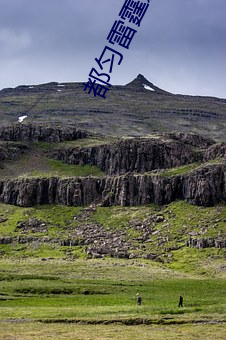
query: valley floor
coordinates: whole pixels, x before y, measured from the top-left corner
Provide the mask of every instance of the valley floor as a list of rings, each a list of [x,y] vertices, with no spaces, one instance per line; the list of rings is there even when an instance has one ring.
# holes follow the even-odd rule
[[[20,340],[41,339],[110,340],[195,339],[226,339],[226,298],[225,233],[226,205],[222,202],[213,207],[197,207],[183,201],[176,201],[164,206],[150,205],[134,207],[113,206],[109,207],[93,206],[79,207],[55,205],[43,205],[32,207],[21,207],[0,203],[0,339]],[[136,295],[139,291],[143,300],[142,306],[137,306]],[[179,294],[184,295],[184,308],[178,307]],[[114,253],[102,253],[103,249]]]
[[[194,339],[224,339],[226,334],[226,280],[222,278],[211,278],[205,275],[178,272],[170,269],[161,264],[146,260],[100,259],[82,260],[51,259],[29,258],[1,258],[0,263],[1,272],[0,277],[0,322],[1,330],[0,339],[86,339],[98,340],[117,339]],[[136,292],[141,294],[143,301],[142,306],[136,306]],[[178,308],[178,297],[181,293],[184,298],[184,308]]]
[[[165,326],[148,325],[136,326],[106,325],[96,325],[58,324],[44,325],[40,323],[35,323],[31,322],[27,323],[16,323],[0,322],[1,332],[0,339],[32,340],[47,339],[62,339],[85,340],[130,340],[134,339],[141,340],[171,340],[184,339],[188,340],[193,339],[224,340],[226,333],[226,326],[222,324],[196,324]]]

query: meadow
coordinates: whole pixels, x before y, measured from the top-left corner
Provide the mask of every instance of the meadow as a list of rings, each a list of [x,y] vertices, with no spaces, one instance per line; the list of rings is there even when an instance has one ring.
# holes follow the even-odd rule
[[[1,272],[0,277],[0,318],[1,332],[0,339],[36,339],[40,338],[71,339],[165,339],[167,333],[167,339],[178,339],[184,336],[188,339],[198,336],[202,339],[223,339],[226,331],[225,323],[226,319],[226,292],[225,288],[226,280],[222,278],[211,278],[175,271],[165,267],[161,264],[146,260],[100,259],[79,259],[72,261],[64,259],[24,258],[1,258],[0,263]],[[136,292],[141,294],[143,301],[142,306],[136,306]],[[181,293],[184,298],[184,308],[178,308],[178,297]]]
[[[74,339],[78,340],[139,339],[145,340],[154,339],[226,339],[226,301],[225,250],[216,248],[197,249],[185,246],[190,232],[196,232],[199,238],[205,227],[205,237],[216,237],[219,233],[225,235],[226,206],[221,202],[218,206],[206,208],[193,206],[181,200],[162,207],[152,205],[137,207],[98,207],[87,214],[84,207],[71,207],[52,205],[45,205],[33,207],[19,207],[0,204],[0,239],[14,238],[11,244],[0,244],[0,339]],[[62,246],[60,240],[73,238],[72,230],[76,231],[83,224],[97,224],[105,229],[126,231],[127,240],[137,246],[137,253],[142,255],[137,239],[138,231],[132,228],[134,221],[139,222],[155,214],[164,215],[166,220],[153,225],[152,243],[143,250],[143,254],[150,251],[154,254],[159,254],[160,261],[154,261],[143,258],[120,259],[107,256],[93,260],[86,255],[85,246]],[[46,227],[42,230],[37,230],[18,228],[18,223],[29,220],[40,220]],[[20,238],[32,237],[34,242],[22,243],[16,242]],[[184,308],[178,307],[179,293],[184,297]],[[139,292],[143,300],[142,306],[137,306],[136,295]],[[158,242],[160,236],[164,238],[168,237],[167,246]],[[50,243],[44,242],[47,237]],[[178,249],[174,247],[180,245]]]

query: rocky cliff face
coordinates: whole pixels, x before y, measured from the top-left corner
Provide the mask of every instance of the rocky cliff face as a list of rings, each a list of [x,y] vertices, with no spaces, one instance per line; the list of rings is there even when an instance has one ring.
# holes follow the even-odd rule
[[[204,137],[200,135],[189,133],[185,133],[178,132],[174,133],[167,133],[163,135],[167,136],[171,139],[176,140],[184,144],[190,145],[196,147],[203,149],[206,149],[212,145],[216,143],[215,142],[214,140],[210,138]]]
[[[162,205],[177,199],[183,199],[197,205],[210,206],[226,198],[226,183],[225,179],[226,167],[222,160],[221,164],[216,164],[200,167],[193,171],[186,174],[168,177],[161,176],[161,172],[155,170],[167,169],[218,157],[224,157],[226,148],[224,143],[216,144],[211,140],[199,136],[188,134],[168,134],[168,135],[146,139],[133,139],[120,141],[114,144],[80,148],[65,147],[56,149],[51,156],[70,164],[89,164],[98,166],[109,175],[101,178],[89,177],[63,179],[54,177],[50,178],[43,178],[19,179],[0,181],[0,202],[22,206],[32,206],[38,204],[58,204],[78,206],[87,205],[99,200],[104,206],[113,205],[131,206],[147,204],[152,202]],[[88,133],[68,127],[59,128],[25,124],[19,124],[0,130],[0,139],[8,140],[61,142],[60,141],[86,137]],[[17,153],[24,145],[5,143],[0,146],[0,160],[6,159]]]
[[[50,126],[34,124],[26,124],[17,124],[0,127],[0,140],[6,141],[39,142],[37,141],[54,142],[60,142],[68,140],[75,140],[80,138],[84,138],[92,134],[86,131],[78,130],[77,128],[73,127],[66,126],[62,127],[52,125]]]
[[[194,171],[182,177],[182,198],[188,201],[193,204],[204,206],[210,206],[215,204],[223,199],[224,201],[226,198],[226,165],[222,165],[212,165],[204,167],[198,170],[199,171]]]
[[[214,158],[218,158],[225,157],[226,155],[226,143],[221,142],[213,145],[206,150],[205,149],[204,156],[204,161],[207,161]]]
[[[155,175],[150,176],[146,175],[137,175],[133,174],[100,178],[91,177],[85,178],[73,178],[65,179],[53,178],[10,180],[0,182],[0,200],[5,203],[23,206],[32,206],[38,204],[58,204],[78,206],[90,204],[98,200],[105,206],[114,205],[130,206],[146,204],[153,202],[162,205],[177,199],[183,199],[194,204],[208,206],[215,204],[226,197],[226,165],[210,165],[210,166],[194,171],[188,174],[165,178]]]
[[[181,142],[168,139],[158,139],[155,138],[151,139],[126,140],[110,145],[105,145],[83,148],[65,148],[55,151],[52,155],[52,157],[70,164],[90,164],[98,166],[109,175],[116,175],[134,172],[138,173],[142,173],[154,170],[155,169],[163,169],[175,167],[186,164],[202,160],[202,156],[201,152],[194,152],[191,147]]]
[[[27,148],[26,145],[20,144],[16,144],[0,143],[0,161],[6,160],[11,159],[9,160],[13,160],[16,158],[22,153],[24,153]]]

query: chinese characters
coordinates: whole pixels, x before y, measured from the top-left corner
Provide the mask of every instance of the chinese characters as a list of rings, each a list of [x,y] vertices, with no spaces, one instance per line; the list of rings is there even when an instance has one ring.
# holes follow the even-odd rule
[[[140,27],[141,22],[149,6],[150,0],[140,1],[129,0],[125,0],[124,4],[118,15],[120,19],[115,21],[107,37],[108,43],[115,46],[117,45],[122,48],[129,49],[131,43],[134,37],[137,32],[137,27]],[[94,58],[97,64],[98,70],[96,68],[92,68],[89,74],[89,79],[87,83],[83,83],[84,87],[84,92],[88,90],[88,94],[92,93],[94,97],[99,96],[106,99],[105,95],[111,86],[110,81],[110,75],[112,72],[115,60],[116,58],[117,65],[120,65],[123,59],[123,55],[119,52],[111,47],[105,46],[99,58]],[[105,72],[100,72],[103,70]]]

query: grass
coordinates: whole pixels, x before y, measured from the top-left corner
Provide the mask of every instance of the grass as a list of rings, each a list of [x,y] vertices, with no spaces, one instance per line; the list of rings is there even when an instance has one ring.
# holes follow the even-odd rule
[[[219,232],[225,233],[226,208],[224,204],[208,208],[197,207],[181,201],[161,207],[151,205],[139,207],[98,207],[83,219],[78,217],[86,211],[81,207],[71,207],[46,205],[29,208],[24,208],[0,204],[1,236],[26,236],[62,239],[73,238],[73,232],[80,224],[94,222],[112,230],[122,230],[127,232],[128,237],[140,250],[140,243],[135,239],[140,232],[132,228],[131,221],[141,222],[152,215],[163,215],[165,220],[152,226],[156,233],[152,236],[152,242],[147,244],[143,252],[161,253],[161,258],[167,260],[162,263],[141,259],[87,259],[83,247],[61,246],[59,242],[21,244],[17,243],[0,245],[0,321],[2,338],[13,337],[24,339],[46,338],[111,339],[131,339],[136,338],[153,339],[178,338],[191,339],[195,337],[213,339],[224,339],[226,312],[225,271],[224,249],[207,248],[199,249],[184,247],[191,231],[196,232],[196,237],[216,237]],[[47,224],[47,232],[22,234],[16,228],[18,221],[28,220],[32,218],[39,219]],[[138,291],[144,300],[140,309],[136,304],[136,295]],[[177,305],[180,292],[184,298],[184,307],[179,309]],[[168,242],[158,245],[159,237],[168,237]],[[180,245],[179,249],[170,251],[169,247]]]
[[[26,257],[81,258],[86,258],[84,242],[80,242],[81,238],[77,232],[84,225],[89,224],[99,225],[111,233],[123,231],[125,241],[131,244],[131,252],[138,257],[144,257],[148,254],[153,254],[168,267],[184,272],[204,274],[213,277],[225,277],[224,263],[225,259],[225,249],[209,248],[201,249],[186,247],[188,239],[215,238],[219,235],[225,237],[226,206],[222,204],[208,208],[193,206],[181,200],[162,207],[151,205],[139,207],[98,207],[87,215],[83,207],[74,207],[50,205],[44,205],[28,208],[0,204],[0,237],[14,237],[14,243],[1,245],[1,256],[13,256],[17,258]],[[142,236],[144,232],[136,224],[141,225],[153,215],[163,215],[164,221],[157,223],[150,222],[151,233],[149,237],[151,242],[143,242],[137,238]],[[37,219],[46,225],[44,231],[16,228],[19,221],[28,221],[32,219]],[[26,238],[31,236],[34,240],[27,244],[20,244],[16,241],[19,236]],[[79,246],[61,246],[61,240],[71,240],[78,244],[84,244]]]
[[[61,339],[65,338],[69,339],[78,340],[84,339],[89,340],[126,340],[137,339],[152,340],[166,339],[166,335],[169,340],[179,339],[183,338],[189,340],[194,338],[215,340],[216,339],[223,340],[225,332],[225,325],[191,325],[169,326],[145,326],[147,325],[128,327],[130,326],[110,325],[88,325],[90,326],[75,324],[54,324],[48,325],[36,323],[26,323],[26,329],[23,324],[11,324],[1,323],[1,333],[4,338],[10,338],[16,336],[18,340],[43,339]]]
[[[32,178],[37,177],[44,178],[55,177],[53,176],[64,178],[79,176],[83,177],[92,176],[102,176],[106,174],[102,171],[101,171],[99,167],[92,165],[69,165],[59,160],[50,159],[45,155],[36,152],[32,155],[27,154],[22,156],[18,159],[13,161],[7,161],[3,162],[4,167],[0,169],[0,174],[2,178]]]
[[[47,223],[49,228],[55,228],[57,234],[59,231],[59,229],[65,227],[65,225],[69,226],[74,225],[74,217],[82,211],[82,207],[55,206],[57,205],[43,205],[30,208],[24,208],[0,203],[0,218],[4,218],[6,220],[1,223],[1,229],[0,236],[18,235],[18,230],[16,233],[15,229],[19,221],[25,221],[31,218],[39,219]]]
[[[145,90],[141,91],[131,90],[120,87],[113,87],[106,98],[104,102],[99,98],[95,98],[86,94],[83,90],[82,84],[69,84],[61,93],[57,92],[57,85],[51,87],[51,91],[43,92],[44,86],[36,86],[36,93],[24,92],[17,93],[16,90],[9,94],[5,94],[0,100],[0,111],[2,122],[15,122],[21,113],[27,113],[29,122],[53,122],[67,124],[75,124],[81,129],[87,128],[94,131],[108,135],[120,136],[142,135],[157,131],[189,131],[198,132],[208,136],[225,139],[225,107],[224,102],[217,99],[191,96],[178,96],[158,95]],[[198,109],[204,111],[204,115],[199,117],[190,111]],[[206,117],[209,112],[216,113],[215,119]]]
[[[192,163],[194,164],[185,165],[170,169],[164,170],[158,173],[162,177],[168,177],[172,176],[181,175],[189,172],[195,169],[197,169],[200,164],[196,163]]]
[[[0,177],[4,179],[5,178],[16,178],[51,177],[55,176],[63,178],[73,177],[78,176],[84,177],[91,176],[102,176],[106,174],[97,166],[92,165],[88,164],[84,165],[71,165],[67,164],[62,161],[50,158],[49,153],[54,150],[54,148],[64,147],[67,145],[71,145],[76,144],[81,146],[81,143],[89,145],[91,143],[103,143],[103,140],[99,139],[84,139],[86,138],[75,141],[73,141],[62,143],[53,143],[41,142],[24,144],[24,147],[26,147],[26,153],[22,153],[18,158],[11,160],[2,161],[0,169]],[[13,142],[12,146],[17,143]]]
[[[193,338],[215,340],[215,339],[224,340],[225,338],[225,325],[204,325],[200,324],[196,325],[184,325],[162,326],[150,325],[134,326],[132,327],[123,325],[95,325],[67,324],[46,324],[30,322],[17,324],[0,322],[2,339],[8,339],[15,338],[19,340],[55,339],[64,339],[64,338],[76,340],[86,339],[87,340],[129,340],[133,339],[154,340],[166,339],[179,339],[183,338],[187,340],[194,339]]]
[[[86,164],[88,165],[69,165],[64,163],[63,161],[51,159],[47,159],[47,164],[49,168],[47,171],[35,170],[31,171],[31,172],[24,175],[21,177],[53,177],[55,176],[63,178],[78,176],[84,177],[91,176],[103,176],[104,172],[100,170],[97,166]]]
[[[2,338],[33,339],[47,338],[96,339],[131,339],[135,338],[154,339],[169,339],[192,338],[224,339],[226,314],[225,276],[216,271],[216,260],[219,268],[223,263],[218,249],[205,249],[201,250],[184,247],[173,252],[173,262],[164,264],[141,259],[131,260],[110,259],[90,260],[83,259],[84,253],[81,247],[62,247],[53,244],[29,245],[12,245],[1,245],[1,251],[5,249],[0,258],[0,321]],[[194,207],[184,202],[176,202],[161,208],[154,205],[139,207],[113,207],[107,208],[99,207],[87,219],[99,223],[107,228],[118,229],[128,228],[132,219],[140,221],[152,214],[162,214],[172,226],[170,235],[175,237],[175,243],[179,237],[184,238],[185,225],[190,217],[190,230],[197,228],[197,215],[200,224],[210,222],[220,225],[225,217],[225,205],[212,208],[204,208]],[[84,210],[79,207],[51,206],[42,206],[30,208],[22,208],[0,204],[0,216],[9,219],[1,223],[1,230],[6,235],[15,233],[15,227],[18,221],[30,218],[37,218],[48,223],[48,235],[61,238],[66,236],[67,228],[74,227],[82,222],[73,219]],[[136,305],[136,292],[142,294],[143,304],[139,309]],[[166,232],[166,221],[158,223],[155,227],[162,233]],[[179,293],[184,296],[184,307],[180,309],[177,306]],[[67,252],[76,255],[72,260],[67,256]],[[127,231],[134,236],[130,227]]]
[[[141,220],[149,214],[151,213],[155,213],[159,211],[159,207],[155,204],[151,204],[146,206],[132,207],[125,207],[121,206],[103,207],[98,207],[97,211],[94,214],[92,219],[98,223],[102,224],[103,225],[107,228],[109,227],[114,228],[119,228],[123,229],[123,228],[128,226],[130,221],[133,219],[136,219]]]
[[[115,141],[117,141],[117,139],[112,137],[108,137],[103,135],[103,136],[88,137],[70,141],[65,141],[58,143],[50,143],[41,141],[32,143],[34,148],[40,148],[44,150],[51,150],[71,147],[76,148],[76,147],[80,148],[96,146],[113,143]]]
[[[222,159],[221,158],[217,158],[204,163],[194,163],[181,166],[169,169],[163,170],[157,173],[158,175],[162,177],[168,177],[182,175],[190,172],[194,170],[200,169],[211,164],[220,164],[222,163]],[[151,175],[153,175],[153,173],[149,172],[146,174]],[[154,173],[155,176],[156,174],[156,173]]]
[[[173,259],[172,263],[168,264],[168,267],[172,269],[179,270],[185,272],[196,272],[202,275],[208,274],[214,277],[216,274],[220,276],[225,276],[224,264],[224,260],[225,252],[219,249],[215,248],[198,249],[194,248],[185,247],[178,250],[173,251]]]
[[[32,258],[24,259],[6,258],[0,260],[1,273],[0,278],[0,313],[1,337],[15,336],[19,339],[27,339],[53,337],[58,339],[65,337],[83,339],[132,339],[136,336],[146,339],[156,338],[163,339],[173,337],[178,339],[183,335],[188,339],[198,335],[201,330],[206,337],[214,330],[215,339],[219,333],[219,340],[225,329],[226,312],[225,307],[226,300],[225,279],[212,279],[170,271],[162,265],[142,260],[117,260],[113,259],[97,260],[83,260],[79,259],[74,261],[55,259],[44,261]],[[177,306],[179,292],[184,296],[184,307],[180,309]],[[136,292],[141,294],[144,303],[139,308],[136,304]]]
[[[73,141],[66,141],[59,144],[61,145],[57,145],[57,148],[71,147],[78,147],[82,148],[89,147],[97,146],[105,144],[110,144],[118,140],[111,137],[101,136],[103,137],[90,138],[86,138],[80,139]]]
[[[126,207],[120,207],[98,208],[92,218],[98,223],[108,228],[116,229],[126,231],[128,235],[128,239],[133,240],[137,246],[136,252],[139,254],[143,252],[147,253],[158,254],[160,258],[170,266],[176,266],[175,268],[182,270],[202,272],[208,272],[211,276],[216,272],[220,273],[220,268],[223,266],[225,253],[224,249],[208,248],[203,250],[186,247],[185,246],[190,237],[195,238],[209,238],[216,237],[220,234],[224,239],[225,235],[225,229],[226,207],[223,203],[215,207],[208,207],[208,208],[193,206],[183,201],[175,201],[161,209],[154,205],[130,208]],[[146,244],[142,251],[139,251],[141,243],[135,241],[137,230],[132,230],[129,223],[133,220],[142,221],[155,214],[164,216],[164,221],[151,226],[155,234],[151,236],[151,242]],[[159,240],[167,240],[169,241],[159,244]],[[170,250],[178,246],[179,250]]]

